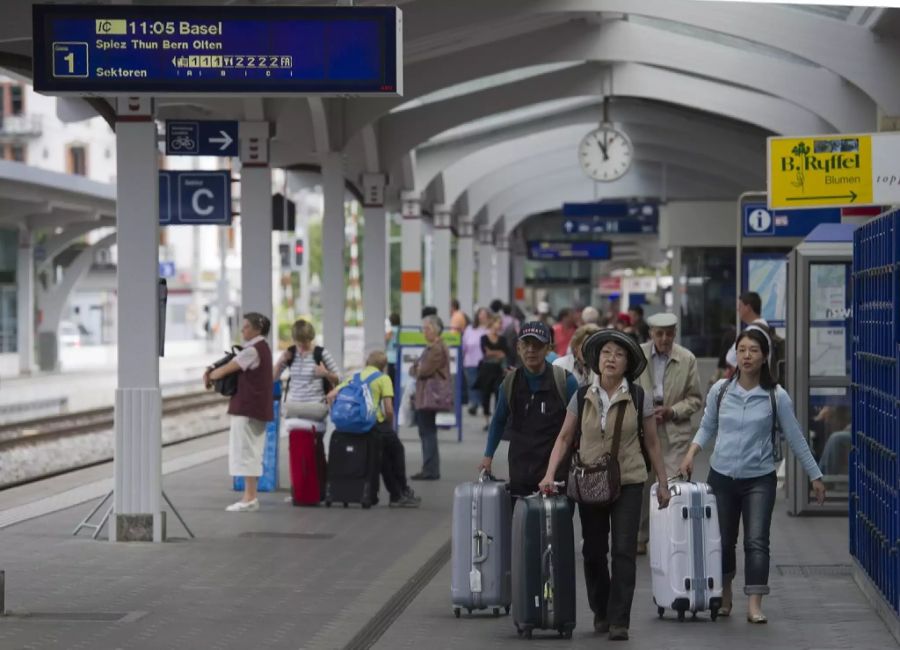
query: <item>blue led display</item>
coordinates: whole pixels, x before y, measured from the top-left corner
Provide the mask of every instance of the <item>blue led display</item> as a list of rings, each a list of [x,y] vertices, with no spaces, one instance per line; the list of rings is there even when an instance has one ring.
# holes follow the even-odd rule
[[[34,85],[38,92],[95,94],[114,93],[150,94],[247,93],[361,94],[402,95],[402,61],[398,60],[402,15],[395,7],[165,6],[34,5],[33,9]]]
[[[611,247],[609,242],[603,241],[528,241],[528,258],[534,260],[552,261],[597,260],[609,260],[611,256]]]

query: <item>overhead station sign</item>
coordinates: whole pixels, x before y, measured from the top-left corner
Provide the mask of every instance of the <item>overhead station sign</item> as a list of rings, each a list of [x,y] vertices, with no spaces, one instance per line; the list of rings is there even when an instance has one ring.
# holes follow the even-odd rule
[[[565,217],[562,224],[563,232],[570,235],[597,234],[654,234],[658,233],[659,211],[658,204],[651,202],[604,202],[586,203],[564,203],[562,212]]]
[[[609,260],[611,256],[610,242],[600,241],[528,241],[528,257],[533,260],[552,261],[564,261],[587,260],[593,261],[602,260]]]
[[[37,91],[58,94],[237,94],[402,95],[402,13],[393,7],[178,6],[33,5],[34,86]]]
[[[772,137],[767,140],[768,196],[768,208],[809,208],[874,205],[886,205],[900,202],[900,134],[877,134],[831,135],[796,137]]]

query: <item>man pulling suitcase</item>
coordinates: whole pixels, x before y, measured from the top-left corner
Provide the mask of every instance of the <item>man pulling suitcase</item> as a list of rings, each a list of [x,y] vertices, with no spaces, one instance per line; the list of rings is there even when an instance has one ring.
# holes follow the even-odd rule
[[[516,349],[523,364],[503,380],[490,428],[484,457],[478,469],[490,473],[494,455],[505,431],[509,440],[508,460],[510,477],[509,487],[512,497],[525,497],[538,491],[539,482],[543,477],[557,436],[565,419],[567,405],[578,389],[577,379],[565,370],[547,363],[545,359],[550,350],[551,335],[548,327],[538,320],[523,324]],[[567,467],[560,467],[560,478],[564,478]]]

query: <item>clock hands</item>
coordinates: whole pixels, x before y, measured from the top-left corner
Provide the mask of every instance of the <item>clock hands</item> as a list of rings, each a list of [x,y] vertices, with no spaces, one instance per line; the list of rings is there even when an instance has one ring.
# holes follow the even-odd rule
[[[608,132],[604,131],[603,143],[601,143],[599,137],[596,137],[597,144],[600,148],[603,155],[603,160],[605,161],[609,160],[608,151]]]

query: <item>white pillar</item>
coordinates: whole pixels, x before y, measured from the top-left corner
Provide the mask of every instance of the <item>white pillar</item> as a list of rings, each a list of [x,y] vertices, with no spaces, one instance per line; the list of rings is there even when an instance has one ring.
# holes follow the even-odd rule
[[[475,272],[473,226],[471,219],[467,216],[458,216],[457,257],[457,299],[463,312],[467,314],[474,319],[474,273]]]
[[[434,285],[434,228],[432,222],[424,219],[421,222],[422,229],[423,259],[422,263],[423,285],[422,297],[424,306],[435,306]]]
[[[331,152],[322,155],[322,166],[324,201],[324,210],[322,244],[322,325],[323,343],[333,357],[339,369],[343,370],[344,364],[343,350],[344,346],[344,323],[346,296],[344,251],[345,247],[345,180],[342,154]]]
[[[512,277],[512,297],[513,303],[519,306],[523,312],[527,313],[531,310],[525,308],[525,264],[526,258],[524,254],[516,252],[511,255]]]
[[[494,293],[494,297],[499,299],[505,304],[511,303],[510,284],[510,258],[509,239],[507,235],[498,235],[496,243],[495,263],[496,265]]]
[[[451,281],[451,213],[448,206],[438,203],[434,208],[433,264],[433,299],[439,315],[446,327],[449,327],[450,319]]]
[[[158,336],[158,256],[159,230],[157,136],[150,99],[127,98],[119,101],[119,119],[116,126],[117,166],[117,194],[121,199],[116,204],[118,260],[117,285],[118,374],[115,407],[114,498],[114,518],[109,525],[109,541],[164,541],[164,522],[161,507],[161,396],[159,387]]]
[[[271,170],[268,164],[268,122],[245,122],[240,124],[241,152],[241,196],[240,200],[241,232],[241,313],[259,312],[272,321],[272,330],[269,335],[269,343],[273,350],[277,326],[275,322],[272,285],[272,187]]]
[[[478,257],[477,261],[478,271],[478,306],[487,308],[495,297],[493,294],[494,286],[494,260],[493,233],[490,228],[482,226],[478,230]]]
[[[226,226],[219,226],[217,230],[219,257],[218,302],[218,322],[219,328],[216,343],[219,349],[226,350],[231,343],[231,335],[228,320],[229,292],[228,270],[227,272],[228,234]]]
[[[401,321],[403,325],[417,326],[421,324],[422,296],[422,231],[420,197],[416,192],[402,192],[402,214],[403,218],[401,252],[402,261],[401,272]]]
[[[363,278],[364,350],[366,355],[373,350],[385,348],[385,322],[388,306],[385,302],[388,260],[385,256],[385,247],[387,239],[387,228],[386,213],[383,203],[364,205],[365,234],[363,244]],[[376,193],[383,196],[385,180],[384,175],[367,175],[371,183],[378,183],[380,191]]]
[[[35,343],[34,339],[35,283],[34,250],[33,233],[28,227],[20,228],[19,235],[16,276],[17,290],[17,347],[19,362],[19,373],[26,376],[32,372],[34,361],[34,351]]]

